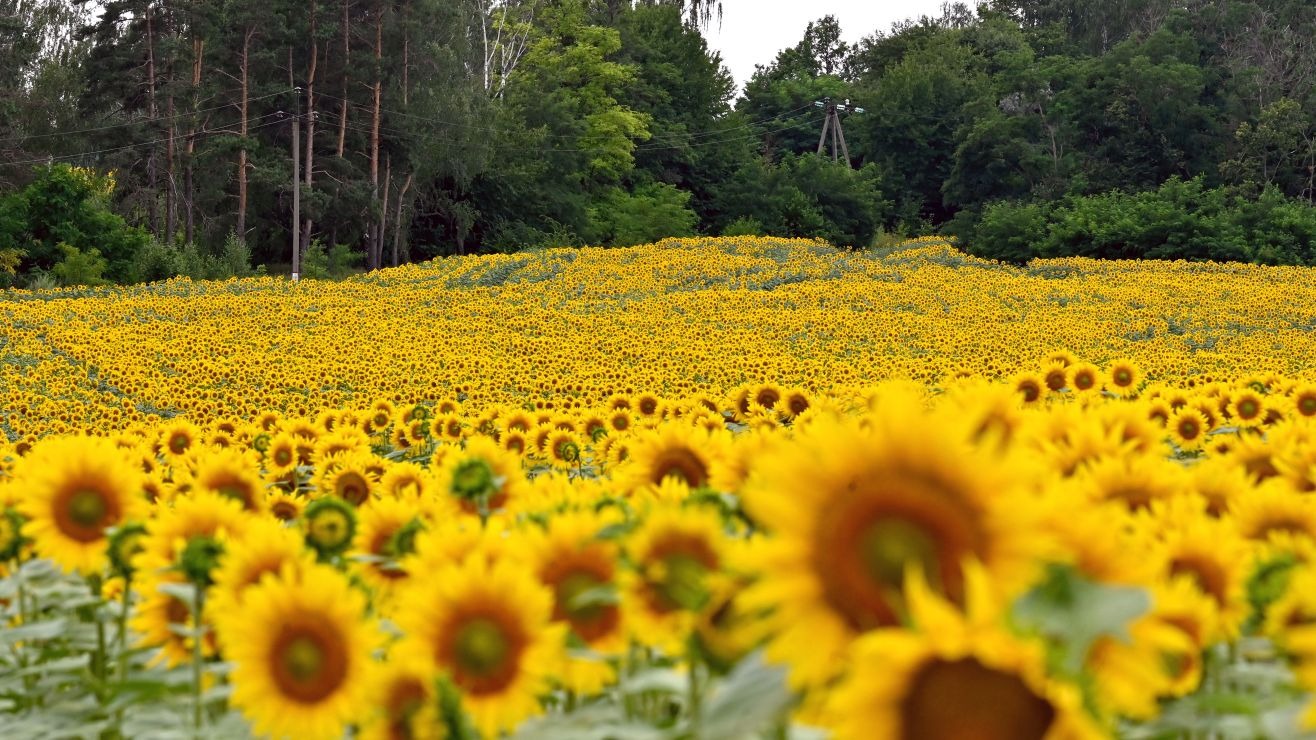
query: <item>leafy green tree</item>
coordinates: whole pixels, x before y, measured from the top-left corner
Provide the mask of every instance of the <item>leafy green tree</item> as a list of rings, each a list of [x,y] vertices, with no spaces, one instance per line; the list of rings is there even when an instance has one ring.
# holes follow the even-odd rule
[[[30,185],[0,201],[0,249],[17,250],[22,256],[22,271],[49,270],[68,257],[66,248],[87,252],[94,250],[106,260],[105,276],[112,280],[124,280],[130,277],[137,252],[151,244],[151,238],[144,230],[129,225],[109,209],[109,199],[113,189],[113,180],[90,171],[65,165],[56,165],[42,170]]]

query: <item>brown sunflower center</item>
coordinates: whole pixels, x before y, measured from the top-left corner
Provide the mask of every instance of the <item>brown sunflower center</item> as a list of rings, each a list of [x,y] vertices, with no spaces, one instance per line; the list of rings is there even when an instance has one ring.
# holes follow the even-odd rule
[[[822,511],[814,529],[811,567],[821,582],[824,598],[857,632],[900,623],[905,572],[908,566],[917,565],[932,586],[956,602],[962,598],[963,577],[960,563],[971,554],[982,555],[985,548],[976,513],[950,493],[935,485],[911,480],[905,489],[846,490]]]
[[[1203,593],[1213,598],[1221,608],[1227,607],[1229,598],[1226,572],[1220,565],[1203,557],[1186,554],[1173,558],[1169,565],[1170,574],[1176,576],[1181,575],[1189,577]]]
[[[187,450],[191,444],[191,439],[186,433],[176,433],[170,437],[168,445],[170,450],[175,454],[181,454]]]
[[[1192,440],[1197,438],[1200,433],[1200,426],[1194,419],[1184,419],[1178,425],[1178,431],[1181,437],[1186,440]]]
[[[1045,738],[1055,719],[1055,708],[1031,689],[1017,676],[989,668],[972,658],[953,661],[934,660],[924,665],[912,678],[909,689],[900,706],[901,737],[920,740],[962,739],[987,740],[1025,740]]]
[[[1113,380],[1116,385],[1120,387],[1127,387],[1131,385],[1133,381],[1133,376],[1132,372],[1124,368],[1120,368],[1112,374]]]
[[[92,542],[103,538],[105,528],[117,518],[117,506],[101,491],[91,488],[77,488],[66,494],[65,498],[56,509],[56,524],[61,533],[77,542]]]
[[[353,471],[349,471],[339,476],[335,484],[335,491],[336,495],[354,506],[359,506],[367,501],[369,494],[369,484],[361,474]]]
[[[275,685],[285,696],[306,704],[319,702],[334,693],[345,681],[348,670],[346,646],[342,637],[335,629],[325,624],[286,626],[276,640],[273,652],[273,677]]]
[[[273,454],[273,460],[277,466],[282,467],[289,465],[293,459],[293,450],[288,447],[280,447],[275,450]]]
[[[276,518],[282,521],[290,521],[296,518],[298,514],[298,507],[293,503],[288,501],[280,500],[272,504],[270,508],[270,513]]]
[[[1298,400],[1297,407],[1300,413],[1305,416],[1311,416],[1316,415],[1316,395],[1304,395]]]
[[[482,694],[500,691],[510,684],[517,675],[521,654],[525,647],[525,638],[517,631],[492,614],[467,618],[452,631],[452,636],[446,647],[445,661],[453,665],[454,682],[472,694]]]
[[[707,574],[718,567],[718,557],[710,545],[701,538],[673,532],[661,538],[648,554],[646,572],[646,584],[650,608],[659,613],[667,613],[682,609],[697,610],[705,605],[709,597],[706,581]]]
[[[255,495],[251,487],[242,481],[234,479],[226,479],[214,487],[223,496],[234,500],[242,504],[245,509],[255,509],[254,501]]]
[[[554,619],[569,622],[574,632],[588,643],[610,634],[615,629],[619,621],[618,607],[603,598],[592,598],[608,585],[604,577],[584,569],[575,569],[559,579],[555,586]]]
[[[1074,374],[1073,385],[1079,390],[1088,390],[1095,386],[1095,377],[1090,371],[1079,371]]]
[[[651,481],[657,485],[670,476],[675,476],[693,489],[703,487],[708,482],[708,472],[706,464],[693,450],[681,446],[662,450],[653,461]]]

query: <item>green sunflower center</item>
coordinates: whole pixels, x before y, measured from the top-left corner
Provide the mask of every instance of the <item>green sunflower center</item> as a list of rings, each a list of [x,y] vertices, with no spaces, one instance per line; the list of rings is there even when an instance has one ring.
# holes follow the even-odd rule
[[[284,653],[284,662],[289,675],[296,681],[304,682],[309,680],[319,673],[325,663],[325,655],[318,642],[309,636],[299,636],[291,641]]]
[[[473,499],[491,494],[494,488],[494,472],[487,461],[478,458],[461,462],[457,465],[452,478],[452,489],[455,494],[465,499]]]
[[[490,618],[477,618],[463,625],[456,636],[455,645],[456,660],[464,671],[479,677],[488,676],[497,672],[501,669],[511,650],[510,641],[501,626]]]
[[[925,577],[934,578],[938,574],[939,561],[937,543],[925,528],[914,522],[901,518],[882,518],[871,523],[861,535],[858,541],[860,558],[874,581],[883,586],[898,588],[903,583],[906,569],[910,564],[919,565]]]
[[[106,515],[108,507],[102,492],[89,489],[81,489],[74,492],[68,501],[67,510],[69,518],[76,524],[82,527],[93,527],[100,523]]]

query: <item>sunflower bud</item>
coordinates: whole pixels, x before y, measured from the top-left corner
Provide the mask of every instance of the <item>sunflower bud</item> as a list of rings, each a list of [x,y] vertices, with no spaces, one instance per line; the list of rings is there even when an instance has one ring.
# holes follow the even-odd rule
[[[355,513],[351,505],[335,497],[330,496],[317,499],[308,505],[303,514],[306,531],[306,543],[316,551],[323,560],[343,553],[351,545],[355,532]]]

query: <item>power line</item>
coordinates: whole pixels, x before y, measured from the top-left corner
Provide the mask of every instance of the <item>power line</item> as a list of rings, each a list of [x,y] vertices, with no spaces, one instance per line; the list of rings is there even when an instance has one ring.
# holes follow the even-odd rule
[[[63,155],[51,155],[35,159],[2,163],[6,166],[18,166],[51,163],[66,160],[74,160],[93,156],[166,143],[171,139],[185,139],[184,134],[110,148]],[[249,127],[248,132],[252,131],[282,122],[282,117],[276,120]],[[221,132],[230,133],[225,129],[209,129],[196,132],[196,134],[205,134]],[[282,116],[280,111],[259,116],[254,119],[258,121],[265,118]]]
[[[381,108],[379,112],[399,117],[421,121],[429,124],[502,135],[506,135],[508,131],[490,127],[485,127],[434,119],[423,115]],[[803,105],[763,119],[744,122],[726,130],[746,128],[791,117],[798,112],[810,109],[814,103],[807,103]],[[318,93],[317,96],[340,102],[345,102],[358,110],[373,112],[373,108],[327,93]],[[720,135],[727,130],[698,132],[687,135],[691,138]],[[548,138],[574,139],[579,137],[571,134],[544,134]],[[331,115],[338,115],[328,111]]]
[[[98,127],[42,134],[12,136],[0,140],[0,144],[16,141],[28,141],[56,137],[70,136],[78,134],[89,133],[136,125],[143,123],[156,123],[219,110],[240,104],[236,102],[231,102],[223,105],[151,119],[129,121]],[[291,91],[281,91],[257,97],[248,99],[248,103],[286,94]],[[218,97],[226,93],[219,93],[210,98]]]

